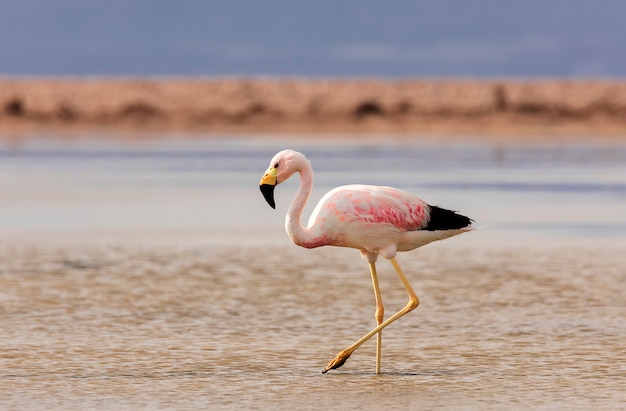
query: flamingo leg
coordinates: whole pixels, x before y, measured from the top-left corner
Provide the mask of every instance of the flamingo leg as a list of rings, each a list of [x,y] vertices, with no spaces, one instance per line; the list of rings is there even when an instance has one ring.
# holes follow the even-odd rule
[[[345,363],[352,353],[364,343],[387,326],[394,322],[398,319],[416,308],[419,304],[419,299],[407,279],[404,273],[395,258],[393,256],[390,261],[394,267],[399,277],[409,296],[409,300],[405,306],[385,321],[380,324],[350,346],[340,352],[326,367],[322,372],[325,373],[332,369],[340,368]]]
[[[381,325],[383,321],[384,315],[384,308],[381,295],[375,263],[369,263],[376,303],[375,320],[376,318],[377,325]],[[376,374],[380,374],[381,364],[382,340],[382,329],[377,334],[376,362]]]

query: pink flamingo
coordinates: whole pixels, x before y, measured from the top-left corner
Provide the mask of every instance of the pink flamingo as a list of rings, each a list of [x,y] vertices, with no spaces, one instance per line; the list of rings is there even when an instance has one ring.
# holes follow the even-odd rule
[[[330,191],[319,201],[311,215],[307,227],[301,225],[302,213],[311,193],[313,181],[313,171],[309,161],[301,153],[291,150],[284,150],[275,155],[260,182],[260,189],[269,205],[275,209],[274,190],[276,185],[285,181],[296,172],[300,172],[300,187],[287,212],[285,226],[290,239],[297,245],[307,248],[313,248],[328,245],[358,249],[369,265],[376,302],[375,318],[378,325],[354,343],[340,352],[324,369],[323,373],[341,367],[354,351],[373,336],[377,334],[376,373],[380,373],[383,329],[418,306],[419,300],[395,258],[397,252],[412,250],[434,241],[445,239],[471,230],[472,219],[448,210],[433,206],[407,192],[386,186],[356,185],[341,186]],[[383,322],[384,310],[375,264],[379,254],[391,262],[409,296],[409,300],[403,308]]]

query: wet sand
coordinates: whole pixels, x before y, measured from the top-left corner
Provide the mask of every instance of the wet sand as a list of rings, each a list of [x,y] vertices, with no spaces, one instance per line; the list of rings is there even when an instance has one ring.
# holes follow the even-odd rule
[[[619,409],[626,402],[624,348],[626,333],[625,256],[612,247],[492,247],[446,244],[432,245],[399,257],[421,299],[420,308],[384,330],[383,375],[374,375],[374,340],[362,346],[341,369],[322,375],[320,370],[340,350],[374,326],[374,301],[367,267],[355,251],[342,249],[307,250],[280,246],[132,246],[127,243],[74,245],[4,242],[0,248],[0,328],[4,331],[0,341],[0,407],[4,409],[353,409]],[[380,263],[381,285],[388,315],[405,304],[405,294],[389,264]]]

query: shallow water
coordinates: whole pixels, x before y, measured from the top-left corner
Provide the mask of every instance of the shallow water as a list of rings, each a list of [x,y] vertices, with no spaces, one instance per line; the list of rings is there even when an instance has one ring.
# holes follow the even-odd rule
[[[0,402],[7,409],[268,408],[392,409],[449,408],[455,409],[588,407],[619,408],[626,402],[625,321],[624,257],[612,250],[492,251],[439,247],[427,248],[400,259],[422,300],[419,309],[384,330],[383,375],[374,375],[374,341],[364,344],[341,369],[322,375],[320,370],[341,349],[373,327],[374,302],[367,269],[356,254],[334,249],[309,251],[279,247],[212,248],[47,247],[22,246],[2,248],[0,325],[3,331],[0,350],[2,388]],[[380,264],[381,285],[388,312],[399,309],[407,299],[389,264]]]
[[[626,147],[618,144],[512,145],[500,147],[491,143],[427,143],[342,139],[329,150],[327,141],[232,139],[166,140],[133,143],[96,139],[81,142],[33,139],[0,150],[0,228],[0,409],[294,409],[491,409],[620,408],[626,401],[626,325],[625,250]],[[277,211],[268,208],[256,186],[273,153],[288,144],[307,153],[317,171],[315,199],[332,186],[357,181],[400,186],[440,205],[462,210],[484,226],[481,230],[398,256],[420,298],[421,307],[384,330],[382,375],[374,375],[374,340],[363,345],[341,369],[322,375],[321,370],[333,356],[374,326],[374,298],[366,265],[354,250],[323,248],[309,251],[292,246],[282,230],[283,214],[298,183],[287,183],[277,191]],[[379,268],[387,317],[404,305],[406,296],[390,265],[381,260]]]

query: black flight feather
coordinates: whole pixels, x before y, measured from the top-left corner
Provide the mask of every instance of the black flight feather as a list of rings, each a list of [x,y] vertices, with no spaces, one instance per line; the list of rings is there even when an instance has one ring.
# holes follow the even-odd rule
[[[457,229],[463,228],[469,226],[473,221],[472,219],[453,211],[434,206],[430,206],[430,219],[427,226],[423,229],[430,231],[442,230]]]

